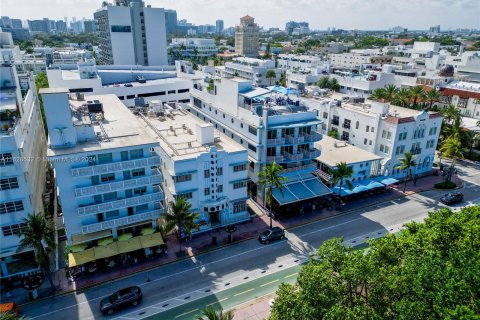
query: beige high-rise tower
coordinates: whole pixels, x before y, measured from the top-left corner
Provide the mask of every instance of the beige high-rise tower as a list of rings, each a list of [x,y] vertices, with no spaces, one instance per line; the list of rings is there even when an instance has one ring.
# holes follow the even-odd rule
[[[235,52],[243,56],[252,57],[258,57],[259,26],[254,23],[254,18],[247,15],[240,19],[240,25],[236,25],[235,40]]]

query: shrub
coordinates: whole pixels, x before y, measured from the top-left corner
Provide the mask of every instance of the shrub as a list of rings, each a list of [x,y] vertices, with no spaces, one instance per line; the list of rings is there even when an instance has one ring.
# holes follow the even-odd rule
[[[453,189],[457,186],[456,185],[454,182],[448,181],[443,181],[445,182],[441,182],[434,185],[435,188],[440,189]]]

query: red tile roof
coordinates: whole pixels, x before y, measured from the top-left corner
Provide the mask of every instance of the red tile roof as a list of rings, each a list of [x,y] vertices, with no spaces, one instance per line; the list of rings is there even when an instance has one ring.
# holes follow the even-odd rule
[[[480,92],[475,92],[457,89],[449,88],[444,88],[440,90],[441,93],[446,96],[458,96],[461,98],[471,98],[480,99]]]
[[[406,117],[402,118],[389,116],[384,120],[386,121],[393,124],[398,124],[403,123],[414,122],[415,120],[415,118],[413,117]]]
[[[254,18],[250,16],[247,14],[247,15],[239,19],[242,20],[253,20]]]

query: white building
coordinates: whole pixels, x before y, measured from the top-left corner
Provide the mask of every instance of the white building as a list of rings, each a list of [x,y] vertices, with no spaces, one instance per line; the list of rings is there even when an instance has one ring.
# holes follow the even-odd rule
[[[192,211],[199,213],[200,217],[197,222],[201,232],[222,226],[249,220],[250,216],[246,209],[248,170],[248,154],[246,149],[225,135],[218,132],[211,123],[204,122],[176,105],[163,104],[152,101],[149,116],[139,115],[148,125],[152,135],[156,137],[161,146],[156,149],[162,160],[162,170],[164,178],[163,187],[165,194],[166,206],[170,202],[174,202],[180,197],[186,198],[192,205]]]
[[[361,65],[368,64],[378,64],[389,63],[392,58],[388,56],[379,55],[378,53],[355,53],[352,52],[348,53],[330,54],[329,59],[330,63],[335,67],[351,69],[359,68]]]
[[[67,69],[48,69],[47,74],[50,87],[57,87],[68,88],[71,93],[75,92],[82,93],[87,96],[93,94],[114,94],[127,106],[135,106],[135,98],[154,99],[160,100],[163,102],[185,102],[189,101],[189,92],[192,84],[188,79],[176,77],[174,72],[165,72],[163,68],[132,66],[96,66],[91,62],[79,63],[77,70]]]
[[[258,174],[266,164],[276,162],[284,168],[282,174],[289,178],[283,195],[275,190],[274,195],[279,204],[292,203],[327,194],[331,191],[311,174],[315,171],[314,159],[318,157],[321,152],[314,147],[314,143],[321,139],[321,135],[316,131],[321,122],[317,117],[316,111],[306,108],[297,97],[292,96],[266,89],[254,87],[250,81],[238,78],[215,79],[213,90],[208,90],[207,83],[199,81],[195,83],[191,92],[192,102],[189,106],[189,111],[201,119],[213,123],[216,129],[230,137],[248,150],[249,158],[248,174],[251,181],[249,192],[252,196],[256,196],[259,201],[263,201],[263,190],[257,190]],[[309,186],[306,189],[304,183]]]
[[[468,117],[471,117],[476,119],[480,119],[480,83],[461,81],[454,81],[439,89],[442,95],[442,99],[439,103],[441,107],[446,107],[451,104],[457,107],[461,115]]]
[[[281,78],[281,70],[275,67],[275,62],[272,60],[265,60],[253,58],[243,57],[238,58],[234,58],[231,62],[225,62],[225,68],[224,75],[228,77],[239,77],[250,80],[254,86],[262,87],[272,85]],[[266,74],[268,70],[273,70],[276,75],[274,78],[267,78]]]
[[[119,235],[126,233],[137,234],[141,227],[155,227],[164,210],[163,202],[164,198],[161,187],[162,177],[159,168],[161,161],[153,149],[159,145],[143,126],[115,95],[101,95],[89,97],[90,101],[78,100],[64,88],[41,89],[49,135],[47,156],[54,169],[59,199],[62,207],[68,245],[74,245],[83,243],[94,247],[96,239],[112,237],[116,239]]]
[[[313,68],[322,66],[326,62],[319,56],[303,55],[287,54],[279,54],[277,57],[278,68],[284,70],[309,70]]]
[[[414,155],[416,163],[415,174],[427,173],[431,170],[442,122],[440,113],[419,111],[371,101],[364,103],[351,103],[344,100],[342,95],[336,95],[337,100],[331,99],[306,100],[305,103],[312,108],[317,109],[319,117],[323,119],[322,132],[327,133],[333,130],[337,131],[339,139],[346,141],[353,145],[383,158],[381,175],[403,178],[406,173],[400,170],[400,161],[404,156],[405,152],[410,152]]]
[[[145,7],[143,0],[130,0],[125,2],[130,6],[113,5],[108,4],[94,13],[95,22],[100,44],[100,61],[104,64],[127,65],[140,65],[159,66],[168,64],[165,15],[164,9],[160,8]]]
[[[173,38],[171,43],[168,48],[170,53],[169,54],[170,64],[174,64],[176,56],[180,57],[183,59],[197,58],[208,57],[213,56],[218,53],[218,49],[215,43],[214,39],[190,38]]]
[[[24,225],[22,220],[30,214],[36,214],[44,211],[43,202],[43,193],[45,186],[46,158],[45,137],[36,90],[33,78],[29,76],[18,76],[13,65],[4,63],[0,67],[0,208],[0,223],[2,230],[0,237],[0,258],[1,278],[10,278],[19,275],[23,276],[39,271],[38,267],[35,262],[35,255],[31,248],[16,254],[17,247],[21,239],[17,234]]]

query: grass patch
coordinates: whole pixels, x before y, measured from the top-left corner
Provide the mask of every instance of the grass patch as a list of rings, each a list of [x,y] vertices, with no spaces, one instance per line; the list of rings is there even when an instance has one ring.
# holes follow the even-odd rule
[[[456,188],[457,185],[453,182],[449,181],[446,181],[435,184],[434,187],[437,189],[452,189]]]

